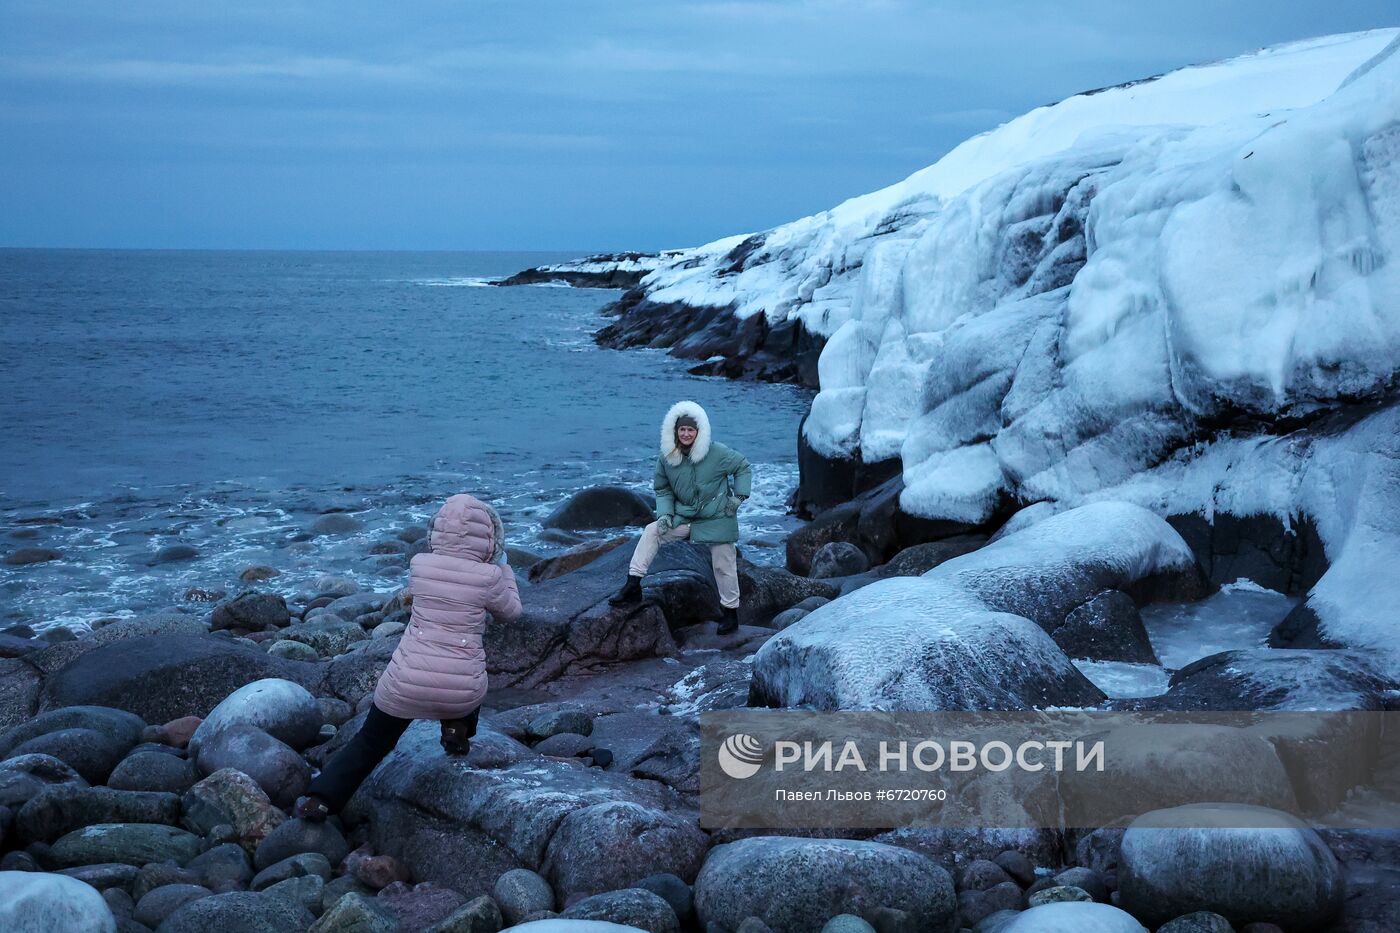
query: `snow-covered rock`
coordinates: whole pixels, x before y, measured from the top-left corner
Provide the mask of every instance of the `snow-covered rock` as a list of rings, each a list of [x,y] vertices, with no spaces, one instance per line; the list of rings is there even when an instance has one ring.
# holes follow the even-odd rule
[[[1155,927],[1176,916],[1204,909],[1225,915],[1236,927],[1253,922],[1271,922],[1296,931],[1322,930],[1342,906],[1343,880],[1337,860],[1317,833],[1292,816],[1270,809],[1226,804],[1206,804],[1148,812],[1134,821],[1123,836],[1119,859],[1119,894],[1122,907]]]
[[[1308,515],[1316,522],[1332,566],[1309,596],[1323,636],[1349,646],[1400,646],[1400,628],[1373,624],[1400,600],[1400,575],[1376,572],[1379,555],[1400,551],[1400,415],[1391,407],[1400,374],[1400,40],[1390,28],[1296,42],[1075,97],[1035,110],[960,145],[933,165],[895,185],[763,233],[728,238],[677,254],[641,282],[647,303],[762,319],[775,330],[796,322],[827,341],[819,361],[820,390],[802,430],[806,445],[825,458],[899,462],[904,513],[979,525],[1013,502],[1049,502],[1058,510],[1102,498],[1133,500],[1162,513]]]
[[[999,933],[1148,933],[1145,928],[1126,912],[1110,905],[1084,902],[1063,902],[1043,905],[1020,913],[1006,925],[999,928]]]
[[[0,928],[10,933],[49,933],[60,930],[76,933],[115,933],[117,926],[113,913],[97,890],[83,882],[63,875],[37,872],[0,871]]]
[[[765,642],[754,659],[753,691],[756,701],[781,706],[808,704],[825,709],[1016,709],[1086,705],[1101,701],[1104,695],[1082,676],[1048,634],[1071,612],[1107,589],[1191,592],[1198,583],[1194,556],[1168,523],[1141,506],[1103,501],[1056,515],[971,553],[944,562],[921,577],[883,579],[819,608]]]

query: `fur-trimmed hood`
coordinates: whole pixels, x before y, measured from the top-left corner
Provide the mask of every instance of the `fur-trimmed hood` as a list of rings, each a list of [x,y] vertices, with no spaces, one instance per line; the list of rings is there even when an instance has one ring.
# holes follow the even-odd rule
[[[683,456],[677,445],[675,437],[675,429],[677,421],[682,415],[688,415],[696,420],[698,434],[690,452],[690,458],[693,463],[698,463],[703,460],[709,452],[712,440],[710,423],[707,414],[701,406],[693,401],[686,400],[678,402],[671,407],[663,420],[660,435],[660,450],[662,455],[671,466],[677,466],[681,463]]]
[[[503,526],[498,514],[493,507],[467,494],[459,494],[450,497],[429,523],[429,544],[431,552],[493,563],[499,562],[505,547]]]

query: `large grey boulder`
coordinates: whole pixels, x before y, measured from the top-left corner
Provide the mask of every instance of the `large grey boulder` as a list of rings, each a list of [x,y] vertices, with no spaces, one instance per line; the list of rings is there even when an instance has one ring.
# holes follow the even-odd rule
[[[108,778],[108,787],[121,790],[184,793],[201,777],[194,763],[188,759],[158,751],[134,751],[121,761]]]
[[[124,710],[98,706],[73,706],[42,713],[0,735],[0,757],[6,756],[19,745],[41,735],[69,729],[86,729],[106,735],[117,745],[129,749],[138,743],[146,723],[140,717]]]
[[[91,729],[75,728],[43,733],[18,745],[10,752],[10,756],[20,757],[31,754],[49,755],[62,761],[74,769],[90,784],[103,784],[131,746]]]
[[[571,762],[538,756],[524,745],[498,732],[483,718],[466,762],[444,756],[435,723],[415,723],[357,794],[344,814],[351,825],[369,819],[369,842],[376,851],[399,859],[417,880],[451,886],[469,898],[490,893],[499,875],[519,867],[541,872],[559,888],[561,903],[570,893],[592,894],[662,871],[693,876],[704,841],[693,810],[685,809],[683,800],[664,786],[608,771],[581,768]]]
[[[177,635],[166,637],[147,637],[125,640],[86,652],[45,679],[39,701],[43,710],[82,704],[109,706],[134,712],[148,722],[165,722],[189,715],[207,716],[216,705],[240,687],[265,678],[289,679],[306,686],[318,686],[323,675],[319,665],[275,659],[256,649],[216,636]]]
[[[753,704],[775,706],[811,705],[823,709],[897,709],[930,710],[1021,709],[1101,703],[1105,696],[1076,670],[1049,635],[1074,610],[1105,590],[1118,589],[1140,598],[1200,595],[1204,586],[1192,552],[1164,520],[1142,507],[1120,502],[1099,502],[1056,515],[978,550],[944,562],[921,577],[884,578],[820,608],[767,640],[754,659]]]
[[[288,808],[305,792],[311,781],[311,768],[297,752],[260,729],[247,725],[235,725],[216,732],[202,742],[197,757],[197,765],[205,776],[226,768],[235,769],[251,777],[278,808]]]
[[[830,917],[882,907],[905,911],[915,929],[941,933],[958,930],[957,905],[952,881],[947,872],[925,856],[900,848],[867,841],[772,836],[747,838],[712,849],[695,883],[695,905],[701,924],[716,923],[734,931],[747,917],[756,917],[776,933],[808,933],[821,928]]]
[[[560,528],[570,530],[586,530],[630,526],[644,526],[655,518],[655,499],[623,486],[598,486],[587,488],[573,494],[546,517],[541,524],[546,528]]]
[[[669,903],[653,892],[638,888],[624,888],[587,897],[565,910],[560,916],[563,920],[596,920],[622,924],[652,933],[679,933],[680,928],[678,918]]]
[[[0,928],[10,933],[54,933],[59,930],[74,933],[117,933],[117,922],[109,906],[97,890],[81,881],[58,874],[18,871],[0,871]]]
[[[218,732],[236,725],[251,726],[296,749],[305,748],[316,740],[322,721],[321,708],[315,697],[300,684],[279,678],[266,678],[247,684],[234,691],[217,704],[196,730],[189,743],[190,754],[197,754],[203,742]]]
[[[106,863],[120,863],[139,866],[154,862],[172,861],[182,865],[195,857],[202,849],[202,838],[173,826],[138,823],[93,824],[65,834],[53,844],[50,855],[54,863],[66,867]]]
[[[211,615],[210,630],[239,630],[249,632],[258,632],[273,628],[285,627],[290,621],[290,613],[283,597],[275,594],[244,592],[217,607]]]
[[[175,794],[116,790],[104,787],[79,787],[62,785],[47,788],[28,801],[15,816],[14,832],[23,845],[36,841],[51,842],[72,831],[88,825],[107,823],[138,823],[178,825],[181,814],[180,798]]]
[[[232,892],[198,899],[184,905],[168,916],[157,929],[157,933],[261,933],[304,933],[315,921],[313,914],[294,900],[264,893],[244,892]]]
[[[1121,906],[1154,928],[1180,915],[1198,911],[1218,912],[1238,927],[1251,922],[1271,922],[1293,931],[1324,930],[1341,909],[1344,893],[1343,875],[1336,859],[1317,833],[1289,814],[1258,807],[1206,804],[1153,811],[1134,820],[1123,836],[1119,854],[1118,891]]]

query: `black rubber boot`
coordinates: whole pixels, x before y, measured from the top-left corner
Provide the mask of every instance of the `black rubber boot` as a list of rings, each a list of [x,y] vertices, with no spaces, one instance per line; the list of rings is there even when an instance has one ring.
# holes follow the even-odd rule
[[[614,606],[634,604],[642,601],[643,595],[641,584],[641,578],[629,574],[623,587],[609,599],[609,603]]]
[[[717,634],[726,635],[734,633],[739,626],[738,613],[738,608],[724,608],[723,615],[717,629]]]

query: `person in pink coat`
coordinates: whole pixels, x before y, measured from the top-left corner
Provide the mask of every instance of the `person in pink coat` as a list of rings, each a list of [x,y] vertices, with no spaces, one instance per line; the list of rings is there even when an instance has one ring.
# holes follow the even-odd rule
[[[514,575],[505,558],[503,525],[494,509],[468,494],[450,496],[429,524],[428,549],[411,560],[409,587],[413,605],[409,624],[376,687],[372,704],[358,733],[331,759],[296,805],[294,815],[315,821],[340,810],[415,719],[433,719],[441,722],[442,744],[448,755],[466,755],[475,730],[479,707],[488,689],[483,637],[489,614],[498,624],[516,621],[522,610]]]

